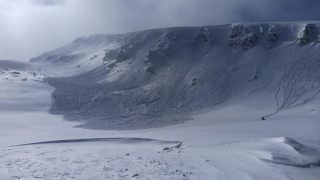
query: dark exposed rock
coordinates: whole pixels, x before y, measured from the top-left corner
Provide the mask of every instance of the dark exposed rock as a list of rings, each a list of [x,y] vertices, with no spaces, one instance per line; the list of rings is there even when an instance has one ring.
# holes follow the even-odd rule
[[[310,43],[310,42],[314,42],[316,38],[315,35],[316,37],[316,28],[315,24],[309,24],[305,25],[300,34],[300,37],[298,39],[298,43],[301,45],[306,45]]]
[[[241,29],[240,26],[234,26],[232,29],[230,36],[231,39],[233,39],[237,37],[239,34],[240,36],[241,31],[240,33]]]
[[[140,175],[139,174],[136,174],[132,175],[132,177],[136,177]]]
[[[279,40],[279,36],[275,33],[271,31],[268,32],[268,38],[273,42],[277,42],[275,41]]]
[[[214,40],[214,38],[208,29],[209,28],[202,27],[197,34],[194,40],[196,43],[200,43],[201,42],[206,43],[210,45],[212,45]]]
[[[250,29],[246,29],[245,27],[237,25],[232,28],[229,41],[229,46],[234,48],[238,46],[243,48],[244,49],[249,49],[253,47],[256,43],[256,42],[259,38],[259,37],[254,31]]]
[[[258,39],[258,36],[255,34],[253,34],[247,37],[242,41],[241,46],[242,47],[245,49],[249,49],[253,47],[254,47],[255,44],[257,39]]]
[[[300,45],[304,45],[309,44],[310,40],[306,37],[302,37],[298,39],[298,42]]]

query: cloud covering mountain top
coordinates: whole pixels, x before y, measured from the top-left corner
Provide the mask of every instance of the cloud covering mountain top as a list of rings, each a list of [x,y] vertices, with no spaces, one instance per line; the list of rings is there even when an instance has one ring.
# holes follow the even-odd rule
[[[0,59],[14,59],[25,61],[46,51],[68,43],[77,37],[92,34],[103,33],[101,34],[120,33],[153,28],[176,26],[194,26],[222,24],[238,22],[267,21],[299,21],[320,20],[320,14],[317,7],[320,7],[320,1],[316,0],[263,0],[259,1],[253,0],[161,0],[154,1],[144,0],[49,0],[0,0],[0,25],[1,29],[0,36]]]

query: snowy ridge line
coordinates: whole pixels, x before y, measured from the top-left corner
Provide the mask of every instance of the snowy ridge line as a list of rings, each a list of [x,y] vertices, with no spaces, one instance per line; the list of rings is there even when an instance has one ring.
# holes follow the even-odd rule
[[[301,164],[294,162],[289,159],[286,159],[282,157],[273,157],[273,159],[272,160],[264,159],[260,159],[263,161],[279,165],[292,166],[292,167],[305,168],[309,168],[314,166],[316,167],[320,167],[320,161],[312,163],[305,163]]]
[[[270,163],[281,165],[296,167],[301,168],[309,168],[314,166],[316,167],[320,167],[320,154],[318,150],[303,144],[291,138],[287,137],[278,137],[276,138],[269,138],[263,139],[267,141],[265,142],[274,143],[282,143],[293,149],[296,153],[292,153],[296,155],[284,154],[283,152],[279,151],[274,151],[271,153],[272,159],[260,158],[263,161]],[[299,155],[301,159],[303,160],[299,160]]]
[[[12,147],[25,146],[30,145],[49,144],[71,143],[93,142],[108,142],[127,143],[142,143],[149,142],[161,144],[176,144],[181,142],[179,141],[160,140],[155,139],[141,138],[130,138],[126,137],[122,138],[123,137],[119,137],[117,138],[94,138],[76,139],[67,139],[63,140],[45,141],[41,142],[29,143],[17,145],[9,146]]]

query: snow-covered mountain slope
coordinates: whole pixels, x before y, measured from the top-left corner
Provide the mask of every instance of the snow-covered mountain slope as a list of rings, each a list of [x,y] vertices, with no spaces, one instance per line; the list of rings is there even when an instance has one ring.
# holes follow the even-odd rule
[[[288,180],[318,180],[319,176],[320,148],[319,120],[320,104],[315,101],[280,112],[270,117],[265,121],[257,120],[256,118],[274,109],[266,103],[262,104],[260,100],[247,99],[220,107],[214,111],[195,116],[193,121],[189,121],[182,124],[158,128],[116,131],[98,130],[74,128],[80,122],[65,122],[60,115],[51,115],[46,112],[50,105],[50,93],[52,88],[43,82],[44,76],[39,74],[34,78],[33,73],[15,70],[1,70],[0,79],[0,178],[5,180],[26,179],[115,179],[123,180],[130,179],[166,179],[205,180],[209,179],[218,180],[231,180],[235,179],[248,180],[260,179],[265,180],[275,179]],[[21,80],[27,76],[28,81]]]
[[[240,24],[206,27],[189,27],[151,30],[121,35],[101,35],[78,39],[71,44],[33,59],[28,66],[22,66],[8,61],[0,62],[0,179],[118,179],[122,180],[131,179],[235,180],[271,180],[318,180],[320,175],[320,129],[319,76],[319,23],[270,23],[268,24]],[[106,129],[131,129],[121,131],[78,128],[76,126]],[[176,124],[192,116],[193,120]],[[261,117],[276,112],[262,121]],[[62,121],[63,119],[79,121],[77,122]],[[59,115],[48,114],[49,107],[51,112]]]
[[[98,35],[80,38],[66,46],[44,54],[31,60],[32,64],[40,67],[43,73],[53,76],[48,80],[55,89],[51,112],[57,114],[65,114],[66,118],[72,120],[81,118],[87,120],[86,127],[97,128],[116,128],[123,129],[152,127],[173,124],[188,119],[188,113],[247,98],[259,99],[261,103],[267,103],[274,107],[273,111],[260,116],[265,116],[284,109],[302,105],[319,98],[320,94],[320,23],[256,23],[198,27],[188,27],[148,30],[120,35]]]

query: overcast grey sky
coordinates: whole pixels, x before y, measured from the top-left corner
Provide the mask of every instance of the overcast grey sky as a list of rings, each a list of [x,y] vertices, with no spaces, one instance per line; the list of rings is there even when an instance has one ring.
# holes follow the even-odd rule
[[[68,43],[80,36],[95,34],[121,33],[146,29],[153,28],[176,26],[212,25],[238,22],[265,21],[301,21],[320,20],[320,0],[0,0],[0,59],[9,59],[25,61],[46,51],[51,50]]]

